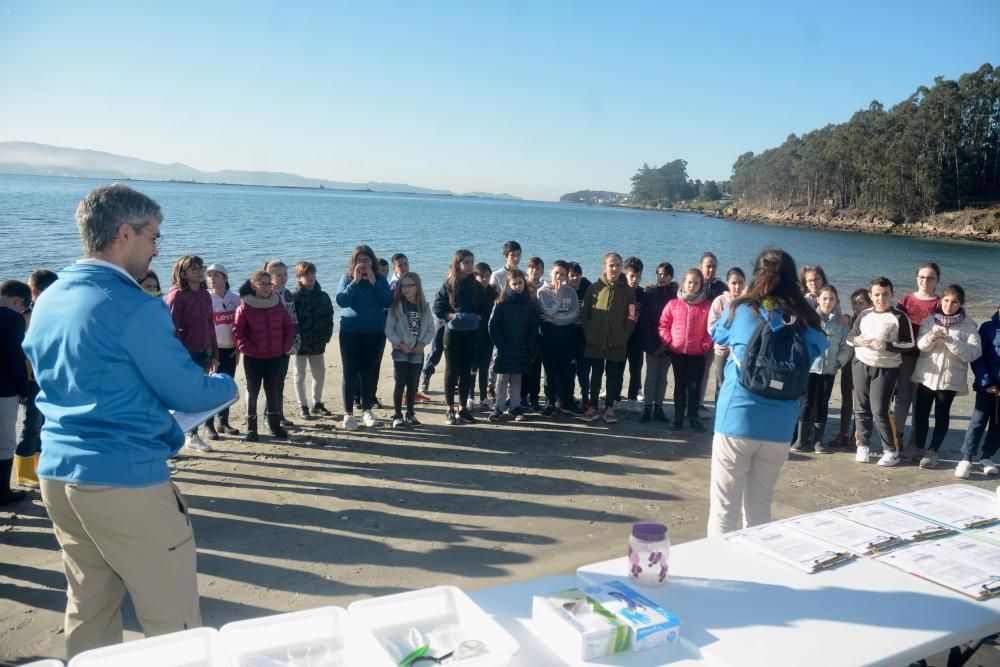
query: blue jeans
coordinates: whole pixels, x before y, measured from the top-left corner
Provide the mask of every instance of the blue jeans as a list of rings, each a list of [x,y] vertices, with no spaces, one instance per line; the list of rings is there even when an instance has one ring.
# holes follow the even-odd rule
[[[974,408],[961,450],[963,460],[972,461],[979,447],[979,443],[985,430],[986,437],[982,450],[982,458],[991,458],[1000,448],[1000,397],[977,390]]]

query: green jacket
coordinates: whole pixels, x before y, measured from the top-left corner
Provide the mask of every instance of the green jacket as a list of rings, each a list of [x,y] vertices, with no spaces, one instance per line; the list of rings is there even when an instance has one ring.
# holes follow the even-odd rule
[[[587,289],[584,296],[581,317],[581,322],[586,342],[585,354],[588,358],[622,362],[626,361],[628,340],[636,326],[636,308],[635,291],[629,287],[622,276],[614,285],[610,283],[604,274]]]

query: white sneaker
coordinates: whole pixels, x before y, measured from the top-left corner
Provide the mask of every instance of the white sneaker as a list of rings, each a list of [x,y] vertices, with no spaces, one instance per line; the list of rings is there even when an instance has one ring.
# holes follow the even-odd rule
[[[645,403],[645,398],[644,391],[640,390],[637,397],[637,402],[644,405]]]
[[[962,479],[968,479],[970,475],[970,471],[972,466],[972,462],[967,460],[961,460],[958,464],[955,470],[955,477]]]
[[[866,446],[858,446],[856,452],[855,461],[859,463],[868,463],[870,456],[869,448]]]
[[[603,400],[606,399],[606,389],[602,388],[599,394],[599,399]]]
[[[374,427],[378,423],[377,420],[370,410],[365,410],[362,415],[362,420],[363,424],[367,427]]]
[[[996,464],[990,459],[985,458],[980,461],[985,475],[992,476],[1000,474],[1000,470]]]
[[[466,408],[471,411],[475,408],[475,404],[474,399],[470,397],[470,398],[467,399],[466,404]]]
[[[348,431],[353,431],[357,430],[358,426],[357,422],[353,415],[349,414],[344,416],[343,421],[343,430]]]
[[[211,452],[212,448],[201,438],[199,434],[195,433],[196,434],[186,434],[184,448],[189,450],[201,452]]]
[[[900,461],[900,458],[898,453],[894,451],[885,451],[883,455],[876,464],[880,466],[889,467],[898,465]]]
[[[626,408],[629,412],[636,413],[641,413],[643,410],[643,406],[636,400],[629,400]]]

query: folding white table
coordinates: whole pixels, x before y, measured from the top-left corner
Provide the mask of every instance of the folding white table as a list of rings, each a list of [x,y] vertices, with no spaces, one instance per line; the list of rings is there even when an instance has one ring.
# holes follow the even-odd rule
[[[583,664],[652,666],[707,664],[730,667],[740,665],[775,667],[809,665],[902,665],[946,651],[955,646],[1000,633],[1000,598],[978,601],[908,573],[866,558],[858,558],[811,575],[720,538],[707,538],[672,547],[670,554],[670,578],[667,587],[636,589],[676,615],[682,624],[679,644],[643,652],[618,654]],[[570,664],[555,654],[530,630],[531,597],[609,579],[627,579],[628,560],[624,557],[580,567],[576,576],[550,577],[476,591],[469,595],[520,641],[522,649],[511,664],[529,666]]]

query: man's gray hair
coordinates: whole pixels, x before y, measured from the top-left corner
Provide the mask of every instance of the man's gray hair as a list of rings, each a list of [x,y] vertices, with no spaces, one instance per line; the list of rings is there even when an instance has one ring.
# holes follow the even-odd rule
[[[110,247],[117,235],[119,227],[123,224],[128,224],[138,233],[153,219],[161,223],[163,218],[160,206],[152,199],[125,185],[116,183],[96,188],[86,195],[77,208],[76,217],[85,255],[90,256],[101,253]]]

